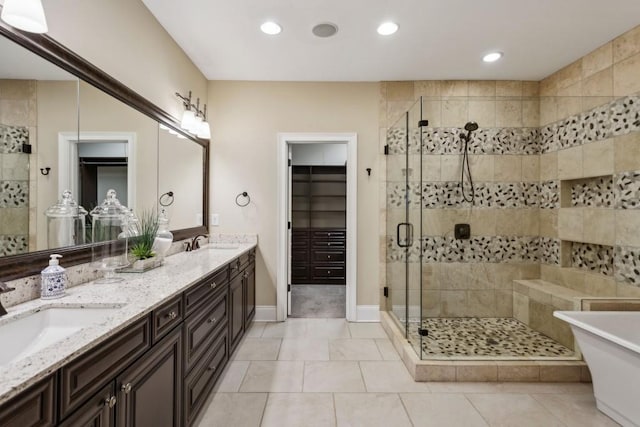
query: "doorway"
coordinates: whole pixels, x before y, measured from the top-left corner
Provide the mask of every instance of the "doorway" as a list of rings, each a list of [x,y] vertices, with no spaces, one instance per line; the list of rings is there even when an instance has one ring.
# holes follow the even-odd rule
[[[355,320],[356,306],[356,190],[357,135],[353,134],[279,134],[278,143],[278,256],[276,317],[279,322],[289,317],[344,317],[348,320]]]

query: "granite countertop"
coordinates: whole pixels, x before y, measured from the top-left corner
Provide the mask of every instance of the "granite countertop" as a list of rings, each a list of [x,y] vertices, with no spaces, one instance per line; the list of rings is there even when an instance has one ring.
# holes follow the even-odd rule
[[[125,281],[113,284],[98,284],[90,282],[68,289],[64,297],[47,301],[37,299],[8,308],[8,314],[0,318],[0,326],[12,320],[46,308],[110,307],[115,309],[105,320],[87,327],[64,339],[25,358],[0,366],[0,405],[66,364],[125,328],[174,296],[178,295],[203,276],[223,266],[238,256],[256,246],[256,243],[233,243],[234,248],[228,249],[229,245],[212,244],[204,245],[198,250],[190,252],[182,252],[166,258],[163,266],[144,273],[118,273]],[[212,248],[226,248],[220,251]],[[2,343],[3,347],[12,343]]]

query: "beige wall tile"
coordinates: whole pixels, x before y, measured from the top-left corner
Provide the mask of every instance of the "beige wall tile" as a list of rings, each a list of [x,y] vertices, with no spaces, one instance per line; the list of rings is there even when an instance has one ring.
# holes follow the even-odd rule
[[[492,314],[498,317],[504,317],[513,318],[513,300],[512,291],[504,290],[495,290],[496,298],[496,307],[495,314]]]
[[[609,67],[590,76],[583,81],[582,90],[582,95],[586,97],[611,97],[613,94],[613,67]]]
[[[625,297],[640,298],[640,287],[630,285],[625,283],[621,283],[617,282],[616,285],[616,297]]]
[[[583,219],[583,241],[585,242],[606,245],[614,245],[615,241],[615,214],[613,209],[600,209],[584,208]],[[640,220],[640,215],[638,217]]]
[[[411,81],[403,81],[401,82],[386,82],[386,95],[388,101],[414,101],[414,83]]]
[[[579,242],[582,241],[583,235],[583,210],[580,208],[562,208],[559,210],[558,221],[558,235],[561,239],[575,241]]]
[[[536,155],[529,155],[525,156],[521,156],[522,162],[522,180],[528,182],[532,182],[539,181],[540,177],[540,156]]]
[[[538,97],[540,94],[540,83],[537,81],[523,81],[522,84],[522,96],[525,97]]]
[[[640,233],[637,231],[640,230],[640,210],[629,210],[615,209],[615,242],[617,245],[628,246],[640,246]]]
[[[530,298],[529,301],[529,327],[546,335],[551,335],[553,314],[553,307],[549,305],[541,303]]]
[[[558,219],[558,209],[539,209],[539,225],[540,235],[544,237],[549,237],[556,238],[558,235],[557,227]]]
[[[554,180],[558,178],[558,152],[551,152],[540,155],[540,181]]]
[[[582,78],[587,78],[613,65],[613,42],[608,42],[585,56],[582,59]]]
[[[469,158],[470,167],[471,169],[474,182],[492,181],[494,176],[494,156],[490,155],[470,155]]]
[[[614,166],[615,172],[627,171],[640,169],[640,132],[633,132],[626,135],[614,138]]]
[[[581,178],[583,175],[583,147],[579,146],[561,150],[558,153],[558,177],[561,179],[570,179]]]
[[[613,59],[614,63],[621,61],[635,54],[640,53],[640,25],[639,25],[613,40]]]
[[[513,292],[513,310],[514,318],[527,325],[529,324],[529,300],[528,296],[522,294],[517,292]]]
[[[514,236],[521,235],[522,231],[522,222],[523,212],[519,209],[497,209],[493,211],[496,218],[496,234],[501,235]]]
[[[453,317],[466,316],[467,306],[467,291],[458,291],[444,290],[441,291],[442,307],[442,315],[446,317]]]
[[[586,293],[585,283],[584,278],[586,273],[582,270],[570,268],[562,268],[558,270],[558,274],[556,283],[574,290],[581,292]]]
[[[496,96],[501,97],[522,97],[522,81],[496,81]]]
[[[530,99],[523,99],[522,103],[523,115],[523,120],[522,124],[526,127],[538,127],[540,124],[540,100],[537,98],[532,98]]]
[[[539,381],[539,366],[533,365],[529,362],[511,362],[507,365],[503,364],[499,364],[498,369],[498,381],[511,382],[535,382]]]
[[[556,73],[557,85],[558,90],[568,87],[580,81],[582,77],[582,60],[578,60],[563,68]]]
[[[468,81],[468,97],[496,97],[496,81]]]
[[[440,181],[457,181],[460,179],[461,169],[461,161],[462,159],[460,155],[441,155],[441,172]]]
[[[574,97],[582,95],[582,80],[580,80],[564,88],[560,88],[557,93],[557,97]]]
[[[429,97],[441,97],[441,81],[414,81],[414,99],[418,99],[420,96]]]
[[[430,127],[438,127],[442,126],[442,102],[439,100],[435,100],[423,99],[423,117],[427,119]]]
[[[562,362],[540,362],[540,381],[547,382],[579,382],[581,378],[581,366],[578,366],[573,363],[562,364]]]
[[[481,209],[472,211],[469,221],[471,226],[471,232],[472,236],[492,236],[496,234],[496,217],[492,209]]]
[[[560,96],[556,99],[557,105],[557,119],[564,119],[577,114],[582,111],[582,98],[579,96]]]
[[[558,104],[557,100],[555,96],[545,96],[540,98],[540,125],[546,125],[554,122],[558,120]]]
[[[526,236],[538,236],[540,227],[539,220],[540,222],[539,209],[524,209],[522,217],[522,227],[521,232]]]
[[[614,147],[613,140],[609,139],[585,144],[583,147],[583,176],[588,177],[592,177],[612,174],[614,170]]]
[[[394,126],[400,125],[403,127],[405,126],[404,121],[404,116],[408,109],[413,105],[413,101],[388,101],[386,104],[387,109],[386,120],[387,128],[390,128]],[[402,123],[398,123],[398,120],[402,118]]]
[[[614,89],[614,95],[615,97],[630,95],[634,94],[640,91],[640,78],[637,77],[640,75],[640,52],[622,61],[615,64],[613,69]]]
[[[496,315],[496,291],[492,289],[488,290],[467,290],[467,301],[468,309],[466,314],[467,316],[482,317],[490,317]]]
[[[421,364],[416,366],[416,374],[415,381],[456,381],[456,366],[451,362],[434,362],[434,365],[425,365]]]
[[[471,99],[469,102],[469,111],[468,115],[469,119],[478,123],[480,127],[496,127],[496,102],[493,100],[475,100]]]
[[[446,97],[464,97],[468,96],[468,81],[464,80],[445,80],[441,82],[441,96]]]
[[[539,95],[542,97],[552,97],[556,95],[557,89],[557,72],[545,78],[539,82]]]
[[[441,155],[432,155],[426,154],[422,156],[422,171],[423,181],[430,182],[439,181],[441,173]]]
[[[462,127],[468,119],[468,101],[465,99],[445,99],[442,104],[442,127]]]
[[[612,96],[606,97],[600,97],[590,96],[588,97],[582,97],[582,110],[587,111],[592,109],[603,105],[612,101],[613,97]]]
[[[499,182],[522,181],[522,157],[515,155],[503,155],[501,156],[494,156],[494,181]]]
[[[494,362],[460,362],[456,364],[456,381],[463,382],[476,382],[497,381],[497,364]]]
[[[496,127],[521,127],[523,122],[522,115],[522,101],[519,99],[498,99],[496,102]]]
[[[584,278],[586,291],[589,295],[607,297],[616,297],[616,284],[613,278],[603,276],[599,274],[585,274]]]

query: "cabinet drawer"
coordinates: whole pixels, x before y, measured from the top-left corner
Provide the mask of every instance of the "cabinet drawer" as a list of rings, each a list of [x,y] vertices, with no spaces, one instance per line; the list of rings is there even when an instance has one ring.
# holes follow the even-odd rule
[[[309,242],[307,239],[303,240],[298,240],[294,239],[291,241],[291,245],[292,249],[296,250],[307,250],[309,246]]]
[[[60,372],[61,389],[60,398],[60,417],[64,418],[73,410],[95,393],[109,381],[151,347],[150,316],[146,316],[107,341],[99,345],[93,350],[64,366]]]
[[[344,239],[346,235],[345,230],[314,230],[312,233],[312,237],[315,239]]]
[[[79,408],[68,418],[60,424],[60,427],[78,427],[93,426],[108,427],[113,425],[115,410],[115,405],[118,403],[115,394],[114,382],[112,381],[88,401]]]
[[[8,427],[49,426],[55,425],[55,395],[54,376],[32,387],[3,405],[0,411],[0,426]]]
[[[229,272],[230,280],[231,280],[240,273],[242,265],[241,264],[240,258],[236,258],[236,259],[230,262],[229,265]]]
[[[194,367],[191,373],[185,378],[183,398],[184,406],[184,426],[190,426],[203,406],[206,402],[210,391],[213,387],[215,382],[222,372],[224,365],[228,358],[228,337],[226,328],[217,338],[214,344],[209,348],[209,352]]]
[[[296,249],[294,248],[291,253],[291,258],[292,262],[306,262],[308,259],[308,251],[306,250],[302,250]]]
[[[330,251],[318,250],[313,252],[313,262],[343,262],[345,259],[345,251]]]
[[[228,275],[228,266],[226,266],[216,272],[210,277],[206,279],[201,283],[194,286],[185,292],[185,310],[186,316],[188,316],[201,306],[209,301],[226,287],[229,278]]]
[[[303,279],[307,277],[309,273],[309,269],[307,265],[306,264],[300,265],[291,264],[293,265],[291,267],[292,279]]]
[[[331,241],[333,240],[316,240],[314,241],[313,242],[313,248],[316,249],[345,249],[345,242],[341,240]]]
[[[343,279],[345,276],[345,270],[344,266],[313,266],[313,278],[330,278]]]
[[[294,241],[297,240],[306,240],[309,238],[309,234],[308,230],[305,230],[296,229],[292,230],[292,238]]]
[[[154,343],[173,329],[173,328],[181,323],[183,319],[183,310],[182,295],[174,298],[153,311],[152,320],[152,339]]]
[[[225,291],[211,302],[208,306],[185,322],[184,327],[185,353],[185,368],[188,372],[195,363],[208,349],[215,336],[220,329],[224,329],[227,323],[228,297],[228,292]]]

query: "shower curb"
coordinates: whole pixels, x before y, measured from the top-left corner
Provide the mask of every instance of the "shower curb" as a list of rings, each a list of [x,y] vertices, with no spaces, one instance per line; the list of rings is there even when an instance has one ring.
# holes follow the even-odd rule
[[[581,360],[569,361],[555,361],[525,360],[512,361],[508,360],[485,361],[471,360],[420,360],[412,347],[388,312],[380,311],[380,322],[387,335],[400,355],[401,359],[416,382],[430,382],[434,381],[443,382],[591,382],[590,372],[585,362]]]

